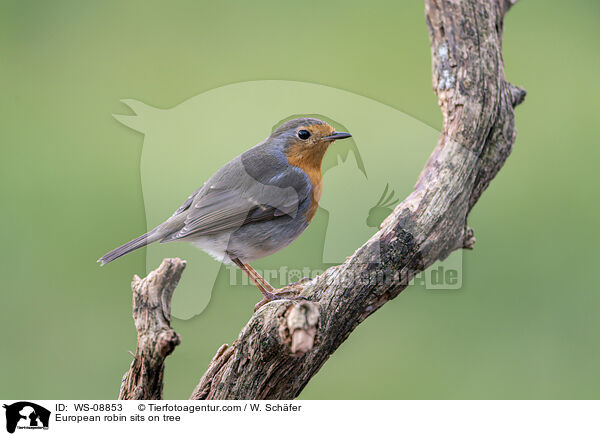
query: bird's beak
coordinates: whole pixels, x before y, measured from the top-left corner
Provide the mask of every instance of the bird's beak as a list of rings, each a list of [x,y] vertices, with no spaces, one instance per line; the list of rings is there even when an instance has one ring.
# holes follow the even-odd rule
[[[349,133],[343,132],[333,132],[333,134],[322,138],[323,140],[328,141],[333,141],[348,138],[353,136]]]

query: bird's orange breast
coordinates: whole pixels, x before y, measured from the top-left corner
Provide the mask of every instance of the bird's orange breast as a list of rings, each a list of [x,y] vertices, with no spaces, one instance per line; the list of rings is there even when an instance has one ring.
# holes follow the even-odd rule
[[[289,164],[298,167],[306,173],[311,183],[310,202],[310,206],[306,213],[306,218],[309,223],[312,220],[317,211],[322,192],[323,180],[321,169],[321,162],[326,149],[320,150],[318,146],[307,150],[307,148],[301,145],[292,147],[286,152]]]

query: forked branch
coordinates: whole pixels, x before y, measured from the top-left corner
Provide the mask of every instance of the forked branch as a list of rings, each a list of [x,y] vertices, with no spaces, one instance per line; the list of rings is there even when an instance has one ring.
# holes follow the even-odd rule
[[[380,230],[342,264],[328,269],[318,277],[281,289],[291,294],[304,296],[308,301],[278,300],[267,304],[254,314],[231,346],[223,345],[217,352],[192,395],[191,399],[290,399],[296,397],[329,357],[361,322],[384,304],[398,295],[415,275],[457,249],[472,248],[475,241],[472,230],[466,225],[468,214],[510,154],[516,135],[513,108],[524,100],[525,91],[505,79],[501,51],[504,14],[516,0],[425,0],[425,10],[432,51],[433,87],[444,117],[442,133],[412,192],[382,224]],[[157,395],[157,388],[135,387],[135,383],[162,384],[162,361],[145,358],[146,366],[156,361],[159,366],[148,373],[158,378],[128,377],[128,391],[139,392],[134,397],[147,394]],[[141,337],[138,333],[138,353],[141,359],[152,352],[139,353]],[[157,343],[155,339],[144,342],[152,348]]]

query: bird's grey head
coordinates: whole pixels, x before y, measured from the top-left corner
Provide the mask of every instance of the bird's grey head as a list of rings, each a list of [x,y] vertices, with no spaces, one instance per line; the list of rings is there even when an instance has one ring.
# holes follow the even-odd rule
[[[312,148],[327,148],[333,141],[350,137],[350,133],[340,132],[336,132],[334,128],[324,121],[314,118],[298,118],[290,120],[284,123],[279,127],[269,136],[268,141],[282,146],[284,150],[288,153],[293,149]]]

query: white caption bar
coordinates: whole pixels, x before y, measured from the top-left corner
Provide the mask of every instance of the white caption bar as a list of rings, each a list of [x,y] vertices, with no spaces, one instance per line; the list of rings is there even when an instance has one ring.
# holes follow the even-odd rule
[[[141,432],[145,435],[163,435],[167,432],[188,430],[205,434],[215,434],[226,429],[228,434],[262,435],[277,429],[289,435],[323,434],[360,433],[423,435],[529,435],[600,434],[600,424],[596,418],[600,407],[599,401],[55,401],[5,400],[1,425],[9,432],[24,436],[36,429],[45,429],[44,435],[67,435],[121,433]]]

